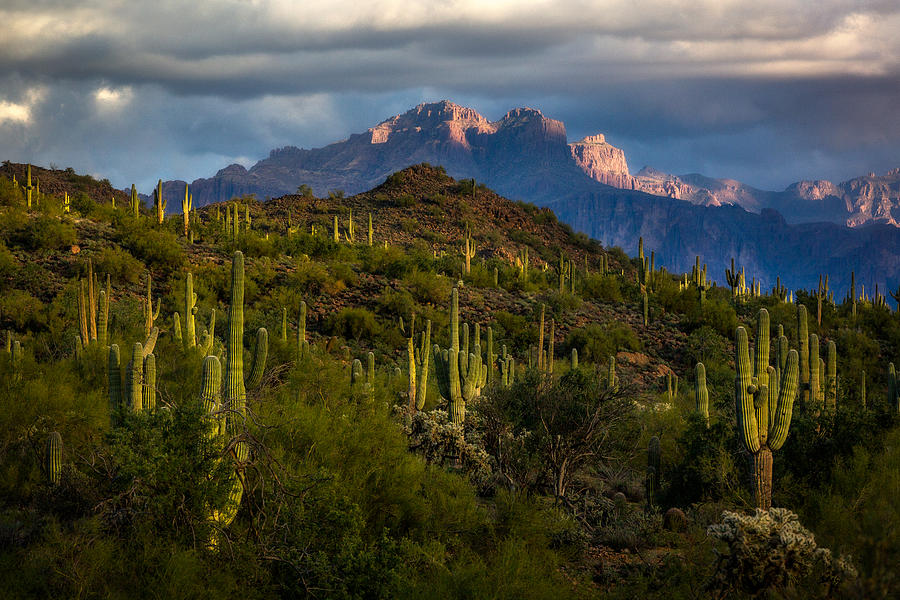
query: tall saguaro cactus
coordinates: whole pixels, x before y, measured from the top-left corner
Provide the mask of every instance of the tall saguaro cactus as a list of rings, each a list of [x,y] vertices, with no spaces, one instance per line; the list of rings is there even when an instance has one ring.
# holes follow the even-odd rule
[[[243,333],[244,320],[243,313],[244,291],[244,257],[242,251],[236,251],[233,256],[232,270],[231,303],[229,309],[229,327],[224,374],[225,380],[224,406],[231,411],[229,420],[233,431],[238,420],[242,420],[246,414],[246,404],[247,386],[256,387],[261,381],[267,355],[268,345],[267,331],[264,327],[257,330],[257,341],[250,373],[245,384],[243,357]],[[247,446],[242,442],[235,446],[235,457],[241,462],[247,459]]]
[[[707,429],[709,426],[709,399],[706,381],[706,374],[705,367],[702,362],[698,362],[695,368],[695,394],[696,410],[704,419]]]
[[[408,342],[409,384],[408,393],[410,409],[423,410],[426,402],[428,372],[430,363],[431,335],[431,320],[426,320],[426,327],[420,338],[420,343],[417,348],[415,341],[415,316],[413,314]]]
[[[48,482],[52,485],[56,485],[60,484],[62,460],[62,440],[61,435],[55,431],[49,435],[47,442],[45,456],[45,469]]]
[[[768,365],[770,336],[768,311],[760,309],[757,319],[755,365],[751,365],[747,332],[743,327],[737,327],[735,335],[735,362],[736,366],[735,393],[737,424],[739,436],[751,459],[754,498],[757,508],[768,510],[771,506],[773,452],[781,448],[787,437],[791,421],[793,406],[798,387],[798,353],[790,349],[780,382],[775,377],[775,369]]]
[[[461,348],[459,338],[459,321],[458,290],[454,287],[451,294],[450,325],[450,348],[442,351],[436,343],[432,349],[435,369],[441,394],[448,401],[451,422],[461,425],[465,420],[466,403],[476,399],[485,383],[487,372],[487,366],[483,364],[477,325],[474,352],[470,354],[468,344],[468,326],[464,324],[465,345]]]
[[[808,407],[810,400],[810,359],[809,338],[807,318],[807,310],[805,306],[798,303],[797,309],[798,329],[799,359],[799,383],[801,392],[802,407]]]
[[[192,273],[188,272],[186,276],[184,292],[185,298],[184,308],[185,310],[185,324],[183,336],[183,343],[186,348],[192,348],[196,346],[196,323],[195,318],[198,311],[196,305],[197,295],[193,290],[193,278]]]
[[[190,213],[193,208],[192,196],[189,192],[189,186],[186,182],[185,187],[184,197],[182,201],[183,225],[183,229],[185,237],[188,237],[190,228]]]
[[[154,200],[155,211],[156,213],[157,223],[161,225],[164,221],[167,203],[163,196],[162,184],[161,179],[159,179]]]

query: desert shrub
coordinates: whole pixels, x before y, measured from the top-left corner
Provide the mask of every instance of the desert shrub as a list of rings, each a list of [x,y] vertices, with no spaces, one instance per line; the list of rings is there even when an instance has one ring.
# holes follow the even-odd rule
[[[596,300],[607,302],[621,302],[623,299],[617,277],[611,275],[603,276],[598,273],[591,273],[582,280],[582,293],[587,299]]]
[[[410,208],[416,204],[416,198],[410,194],[403,194],[399,196],[394,200],[395,206],[402,208]]]
[[[606,361],[610,355],[615,355],[619,350],[636,351],[641,349],[641,342],[632,328],[624,323],[611,322],[603,324],[592,324],[585,327],[571,331],[566,339],[566,345],[569,350],[573,348],[578,349],[579,359],[598,363]]]
[[[508,344],[510,352],[521,353],[538,340],[537,326],[524,316],[501,310],[494,313],[495,340],[502,340]]]
[[[582,300],[576,295],[565,292],[561,293],[555,290],[546,296],[546,301],[548,310],[548,314],[559,320],[566,314],[576,310],[581,304]]]
[[[97,207],[97,203],[89,197],[84,191],[77,193],[70,197],[71,208],[75,210],[83,216],[88,216],[92,214]]]
[[[364,338],[370,340],[375,338],[381,333],[382,329],[373,313],[363,308],[344,308],[338,312],[330,314],[327,318],[323,328],[326,333],[342,336],[347,339],[352,339],[358,342]]]
[[[674,460],[668,461],[662,471],[662,494],[667,505],[687,507],[697,502],[713,502],[725,499],[735,502],[737,493],[743,488],[747,471],[746,457],[734,434],[734,428],[730,420],[718,419],[712,413],[710,426],[696,413],[690,413],[687,425],[676,441]]]
[[[389,246],[386,248],[379,246],[374,246],[367,251],[364,255],[363,262],[363,267],[366,272],[383,275],[390,278],[400,278],[404,276],[415,267],[415,262],[402,248],[395,246]]]
[[[447,303],[450,295],[451,287],[451,282],[447,277],[436,274],[432,272],[417,270],[413,270],[403,278],[406,283],[410,292],[417,302],[428,305],[443,305]]]
[[[13,184],[13,181],[4,176],[0,176],[0,205],[5,206],[25,206],[25,196],[23,191],[20,186]]]
[[[339,262],[330,264],[329,271],[335,279],[343,283],[345,287],[350,287],[355,286],[358,280],[358,276],[350,264]]]
[[[377,300],[378,312],[393,319],[400,317],[404,319],[410,318],[410,315],[415,312],[415,302],[409,292],[403,291],[396,291],[386,287]]]
[[[701,307],[699,302],[690,306],[686,312],[689,327],[696,328],[704,326],[709,326],[722,336],[731,338],[738,324],[737,316],[733,306],[728,301],[719,299],[714,300],[708,298]]]
[[[689,335],[687,340],[686,351],[691,364],[702,362],[707,365],[713,362],[726,362],[726,351],[728,347],[728,340],[711,327],[706,325],[695,330]]]
[[[343,281],[334,277],[322,263],[301,260],[294,271],[287,276],[285,284],[289,287],[301,290],[303,296],[323,294],[332,295],[340,292],[346,287]]]
[[[46,322],[47,317],[44,304],[25,290],[14,289],[4,292],[0,297],[0,313],[15,325],[18,330],[33,329],[41,329]]]
[[[633,404],[622,395],[601,385],[596,374],[587,369],[576,369],[557,379],[547,378],[535,370],[529,370],[509,388],[495,388],[474,407],[479,425],[479,434],[501,477],[518,487],[542,491],[559,498],[566,497],[572,484],[586,474],[601,457],[608,459],[627,448],[629,436],[625,432],[633,414]]]
[[[76,242],[77,236],[73,226],[56,218],[42,215],[32,219],[25,223],[24,227],[18,230],[13,237],[13,242],[27,250],[36,251],[52,252],[66,250]]]
[[[831,551],[816,544],[813,534],[802,526],[797,515],[784,508],[773,508],[767,511],[757,509],[755,514],[746,516],[727,511],[722,514],[722,523],[708,527],[708,534],[724,543],[727,549],[720,556],[711,586],[721,591],[744,592],[755,596],[808,582],[813,575],[824,589],[815,595],[830,596],[831,589],[842,581],[856,577],[856,571],[847,559],[833,557]],[[812,595],[813,590],[807,588],[804,593]]]
[[[138,283],[144,271],[144,267],[142,263],[136,259],[126,250],[116,247],[108,247],[102,249],[98,255],[93,258],[96,272],[110,275],[112,282],[119,283]]]
[[[184,253],[177,240],[177,236],[172,232],[150,228],[139,223],[135,224],[123,225],[122,234],[119,241],[122,246],[126,248],[137,258],[142,261],[152,270],[167,273],[180,269],[185,259]]]

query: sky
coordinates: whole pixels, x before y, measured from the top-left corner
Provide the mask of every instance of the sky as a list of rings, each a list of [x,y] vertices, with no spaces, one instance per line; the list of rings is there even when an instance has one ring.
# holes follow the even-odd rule
[[[193,180],[236,162],[249,166],[276,148],[288,145],[310,148],[341,140],[426,101],[453,100],[495,121],[515,107],[529,106],[565,123],[570,141],[600,132],[625,152],[632,173],[647,165],[676,174],[697,172],[716,177],[730,177],[764,189],[781,189],[800,179],[842,180],[900,166],[900,6],[896,0],[753,0],[460,1],[226,0],[134,2],[126,0],[0,0],[0,160],[67,167],[149,191],[158,178]]]

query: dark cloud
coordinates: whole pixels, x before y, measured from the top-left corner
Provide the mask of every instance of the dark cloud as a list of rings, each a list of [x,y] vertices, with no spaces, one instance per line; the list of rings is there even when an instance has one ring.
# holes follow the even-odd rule
[[[646,164],[677,173],[694,172],[738,178],[757,186],[778,189],[799,178],[847,178],[869,170],[882,171],[900,164],[900,121],[895,117],[900,95],[900,42],[893,33],[900,24],[900,9],[895,1],[821,0],[812,11],[806,0],[723,1],[714,9],[693,2],[650,1],[560,2],[549,11],[546,4],[450,2],[412,4],[383,0],[361,5],[309,2],[300,10],[292,2],[114,3],[97,0],[79,3],[9,0],[0,11],[8,33],[0,47],[0,141],[10,159],[69,165],[108,176],[115,184],[207,176],[232,161],[252,162],[282,145],[319,146],[349,136],[420,102],[450,98],[495,119],[516,106],[529,105],[565,122],[573,140],[599,131],[625,150],[633,171]]]

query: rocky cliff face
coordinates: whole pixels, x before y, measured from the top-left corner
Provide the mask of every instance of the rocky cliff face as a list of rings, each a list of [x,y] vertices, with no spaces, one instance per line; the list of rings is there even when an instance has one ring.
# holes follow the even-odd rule
[[[490,121],[473,110],[445,101],[418,106],[338,143],[312,150],[289,147],[278,149],[249,169],[233,164],[210,178],[192,182],[195,206],[252,193],[261,199],[292,193],[302,184],[310,185],[318,196],[339,188],[350,194],[372,189],[392,173],[423,161],[444,167],[453,178],[475,178],[507,197],[552,207],[564,222],[602,241],[634,252],[640,235],[659,258],[658,263],[674,270],[688,270],[697,254],[707,259],[714,279],[722,280],[725,264],[732,256],[754,276],[770,284],[779,275],[788,286],[814,286],[819,273],[830,273],[836,290],[853,268],[861,279],[895,287],[900,278],[900,203],[900,168],[881,177],[871,175],[835,185],[829,182],[800,182],[779,193],[759,190],[733,180],[714,179],[695,174],[675,176],[647,168],[632,176],[624,154],[598,134],[569,145],[564,124],[528,107],[513,110],[497,121]],[[852,229],[833,224],[787,225],[823,221],[857,226],[874,222],[891,226]],[[183,184],[172,185],[173,194],[183,193]]]
[[[624,151],[607,143],[603,134],[598,134],[593,136],[589,136],[580,141],[569,145],[572,156],[578,166],[591,178],[601,183],[624,189],[639,189],[637,181],[629,172]]]

